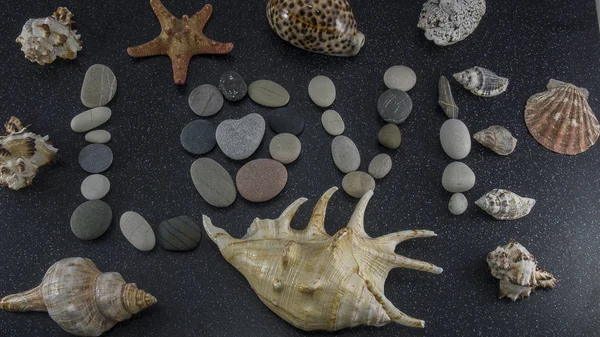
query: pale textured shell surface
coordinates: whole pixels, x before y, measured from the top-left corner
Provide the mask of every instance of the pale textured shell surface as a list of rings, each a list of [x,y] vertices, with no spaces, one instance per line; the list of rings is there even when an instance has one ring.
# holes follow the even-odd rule
[[[283,39],[295,46],[310,51],[335,56],[353,56],[359,53],[365,39],[364,35],[358,31],[357,24],[350,6],[346,0],[269,0],[267,6],[267,18],[272,29]]]
[[[525,122],[532,136],[542,145],[552,151],[563,154],[572,155],[582,153],[596,143],[600,134],[600,125],[587,100],[590,93],[585,89],[576,87],[572,84],[551,79],[548,84],[548,90],[534,95],[528,100],[525,111]]]
[[[473,94],[484,97],[491,97],[499,95],[507,90],[509,79],[502,77],[487,69],[478,66],[471,68],[453,75],[454,78],[467,89],[471,91]]]
[[[498,154],[506,156],[512,153],[516,147],[517,141],[507,129],[501,126],[495,125],[488,128],[478,132],[473,135],[474,139],[484,146],[491,149]]]
[[[494,189],[483,196],[474,203],[498,220],[515,220],[523,217],[529,214],[536,202],[536,200],[530,198],[522,197],[510,191],[502,189]]]
[[[556,278],[551,274],[545,271],[539,267],[536,259],[527,249],[517,242],[513,241],[502,247],[498,247],[493,251],[488,254],[487,260],[492,276],[500,280],[500,287],[499,298],[507,297],[515,301],[520,298],[529,297],[531,292],[538,287],[549,288],[554,288],[557,282]]]
[[[418,27],[424,30],[426,38],[441,46],[447,46],[463,40],[471,34],[475,30],[486,11],[486,4],[485,0],[429,0],[423,6],[420,16]]]
[[[454,100],[451,89],[450,84],[448,80],[445,76],[441,76],[438,83],[439,97],[438,102],[447,116],[449,118],[454,119],[458,118],[459,110]]]
[[[54,14],[45,18],[33,19],[29,19],[23,27],[21,34],[15,41],[22,45],[21,49],[24,53],[26,58],[41,65],[51,63],[58,57],[65,59],[76,59],[78,51],[82,50],[80,35],[71,27],[73,14],[66,8],[60,6]]]
[[[393,253],[397,244],[408,239],[435,236],[434,232],[423,230],[411,230],[394,233],[376,238],[369,237],[364,230],[364,214],[366,206],[373,193],[369,191],[360,200],[348,225],[332,236],[328,235],[324,227],[325,214],[328,201],[337,188],[332,188],[323,195],[317,204],[307,227],[303,230],[294,230],[289,225],[299,206],[306,201],[303,197],[292,204],[275,220],[254,220],[243,239],[236,239],[220,228],[213,226],[209,218],[204,216],[204,226],[209,236],[218,246],[225,259],[244,275],[262,302],[283,319],[303,330],[335,330],[362,325],[381,326],[392,321],[412,327],[424,327],[424,322],[402,313],[384,296],[384,284],[390,270],[401,267],[441,274],[442,269],[432,264],[404,257]]]

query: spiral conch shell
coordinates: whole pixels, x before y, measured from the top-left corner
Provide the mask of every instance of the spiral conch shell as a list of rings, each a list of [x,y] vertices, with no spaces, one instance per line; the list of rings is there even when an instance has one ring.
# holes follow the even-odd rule
[[[488,69],[477,66],[455,74],[453,76],[464,88],[470,90],[474,95],[485,97],[491,97],[499,95],[507,90],[510,79],[499,76]]]
[[[431,264],[394,254],[397,243],[413,238],[437,236],[434,232],[423,230],[407,230],[372,239],[365,232],[363,219],[366,206],[374,192],[369,191],[361,198],[347,226],[332,236],[328,235],[324,228],[325,211],[329,200],[337,188],[328,189],[317,204],[307,227],[303,230],[293,230],[289,224],[297,210],[307,199],[301,198],[292,204],[275,220],[254,220],[243,239],[235,239],[222,229],[213,226],[209,218],[204,216],[204,226],[209,236],[218,246],[225,259],[244,275],[262,302],[283,319],[303,330],[325,330],[332,331],[360,325],[382,326],[392,321],[411,327],[424,327],[424,321],[410,317],[395,307],[384,295],[384,284],[390,270],[394,268],[407,268],[439,274],[443,269]]]
[[[487,261],[488,265],[493,276],[500,280],[500,287],[499,298],[507,297],[515,301],[520,298],[529,297],[531,292],[538,288],[554,288],[558,281],[552,274],[547,272],[540,268],[534,256],[524,247],[516,241],[512,241],[502,247],[498,247],[493,251],[488,254]]]
[[[21,34],[15,41],[22,45],[21,50],[25,53],[25,57],[32,62],[35,62],[41,65],[52,63],[58,57],[65,59],[76,59],[78,51],[82,49],[80,35],[76,31],[71,28],[73,15],[67,8],[59,7],[53,15],[45,18],[29,19],[23,27]]]
[[[522,197],[510,191],[502,189],[494,189],[483,196],[474,203],[498,220],[515,220],[523,217],[529,214],[536,202],[537,201],[531,198]]]
[[[501,126],[495,125],[488,128],[478,132],[473,135],[473,138],[481,144],[497,153],[497,154],[505,156],[511,154],[514,150],[517,143],[517,139],[513,137],[511,133],[505,128]]]
[[[440,46],[447,46],[463,40],[471,34],[475,30],[486,11],[486,4],[485,0],[428,0],[423,6],[417,26],[425,31],[425,37]]]
[[[135,314],[157,302],[152,295],[138,289],[134,283],[126,283],[121,275],[115,272],[101,273],[91,260],[78,257],[62,259],[49,268],[39,286],[28,291],[7,296],[0,300],[0,309],[15,312],[40,311],[47,311],[51,318],[66,331],[77,336],[98,336],[112,328],[116,323],[128,319]]]

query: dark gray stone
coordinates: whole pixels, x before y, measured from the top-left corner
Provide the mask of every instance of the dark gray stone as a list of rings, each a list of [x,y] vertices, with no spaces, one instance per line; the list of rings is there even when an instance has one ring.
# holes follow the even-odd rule
[[[157,233],[157,241],[161,247],[168,250],[175,251],[187,251],[196,248],[200,241],[202,231],[200,227],[193,219],[188,216],[181,216],[160,222]]]
[[[110,167],[113,161],[113,154],[111,149],[107,146],[103,144],[90,144],[83,148],[79,154],[79,163],[82,168],[89,173],[100,173],[104,171]]]
[[[226,71],[221,77],[219,81],[219,89],[227,100],[234,102],[242,99],[246,96],[248,89],[245,81],[241,75],[236,72],[232,71]]]
[[[108,204],[100,200],[92,200],[84,203],[77,207],[71,216],[70,223],[71,229],[75,235],[77,237],[82,240],[93,240],[98,238],[104,234],[111,224],[112,218],[112,210]]]
[[[287,107],[274,110],[267,117],[267,121],[270,128],[278,134],[283,133],[289,133],[294,135],[298,135],[303,131],[305,124],[303,117],[294,109]]]
[[[180,135],[180,141],[183,147],[189,152],[193,154],[200,155],[210,152],[215,147],[216,143],[215,131],[216,129],[214,125],[210,121],[204,120],[195,120],[186,125],[183,129]]]
[[[195,114],[202,117],[206,117],[214,115],[220,111],[224,103],[224,99],[222,94],[216,86],[209,84],[205,84],[197,87],[191,92],[188,98],[188,104]]]
[[[378,111],[383,120],[389,123],[399,124],[405,121],[411,113],[413,106],[411,98],[409,97],[407,93],[396,89],[389,89],[380,96],[377,105]]]

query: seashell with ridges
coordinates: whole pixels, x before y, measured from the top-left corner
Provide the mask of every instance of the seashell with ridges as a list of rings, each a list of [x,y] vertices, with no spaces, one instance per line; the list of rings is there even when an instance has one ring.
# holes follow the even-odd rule
[[[587,89],[579,88],[572,84],[551,79],[547,86],[548,90],[534,95],[527,101],[525,112],[525,120],[527,127],[534,138],[547,149],[561,154],[574,155],[584,152],[597,142],[600,132],[600,126],[596,117],[587,101],[589,94]]]
[[[528,215],[537,201],[531,198],[522,197],[510,191],[502,189],[494,189],[483,196],[474,203],[498,220],[515,220]]]
[[[424,327],[424,321],[410,317],[395,307],[384,295],[384,284],[390,270],[396,268],[407,268],[439,274],[442,269],[429,263],[411,259],[393,253],[397,244],[409,239],[436,236],[434,232],[423,230],[408,230],[374,238],[367,235],[364,229],[364,211],[374,192],[369,191],[361,198],[347,226],[331,236],[326,233],[324,226],[326,208],[330,197],[338,188],[334,187],[328,190],[317,203],[307,227],[303,230],[295,230],[290,227],[291,219],[306,198],[298,199],[284,211],[278,219],[272,220],[255,219],[243,239],[235,239],[222,229],[214,226],[208,217],[203,217],[204,227],[212,241],[216,243],[225,259],[244,275],[262,302],[284,320],[303,330],[326,330],[331,331],[362,325],[382,326],[392,321],[411,327]]]
[[[531,292],[538,288],[554,288],[558,281],[552,274],[545,271],[539,266],[534,256],[524,247],[516,241],[510,241],[507,245],[497,248],[488,254],[487,261],[488,265],[493,276],[500,280],[500,285],[499,298],[507,297],[515,301],[520,298],[529,297]]]
[[[359,31],[351,8],[347,0],[269,0],[267,6],[267,16],[269,24],[278,36],[295,46],[310,51],[335,56],[354,56],[358,54],[365,41],[365,36]]]
[[[21,49],[29,61],[43,65],[51,63],[58,57],[65,59],[76,59],[78,51],[82,49],[80,37],[76,30],[72,30],[73,19],[73,14],[66,8],[60,6],[54,14],[45,18],[33,19],[29,19],[25,24],[22,29],[21,35],[16,39],[17,43],[21,44]]]
[[[6,132],[7,136],[0,136],[0,185],[16,190],[30,186],[40,167],[55,162],[58,149],[53,146],[49,141],[49,136],[40,136],[31,132],[26,131],[27,127],[23,127],[19,119],[13,116],[5,125]]]
[[[499,95],[507,90],[509,82],[508,78],[501,77],[489,70],[481,67],[476,66],[476,67],[471,68],[453,75],[454,78],[467,89],[470,90],[473,94],[484,97],[491,97]]]
[[[39,311],[47,311],[51,318],[66,331],[77,336],[98,336],[112,328],[116,324],[127,319],[144,309],[156,303],[156,299],[151,295],[137,288],[134,283],[127,283],[119,273],[113,272],[102,273],[91,260],[78,257],[62,259],[52,265],[46,273],[40,285],[30,290],[20,293],[7,296],[0,300],[0,310],[4,310],[16,312]]]
[[[425,31],[425,37],[440,46],[447,46],[463,40],[471,34],[475,30],[486,11],[486,4],[485,0],[429,0],[423,6],[417,26]]]
[[[441,76],[439,80],[438,85],[439,95],[438,102],[447,116],[448,118],[455,119],[458,117],[459,109],[456,104],[453,97],[449,81],[445,76]]]
[[[501,126],[495,125],[488,128],[478,132],[473,135],[473,138],[481,144],[497,153],[497,154],[505,156],[511,154],[514,150],[517,143],[517,139],[513,137],[511,133],[505,128]]]

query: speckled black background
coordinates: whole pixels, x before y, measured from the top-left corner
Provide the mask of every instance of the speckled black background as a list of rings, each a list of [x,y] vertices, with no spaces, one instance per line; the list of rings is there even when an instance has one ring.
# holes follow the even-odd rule
[[[59,149],[60,163],[37,176],[34,187],[17,192],[0,189],[1,229],[0,294],[9,294],[36,286],[49,266],[61,258],[80,256],[93,259],[102,271],[116,271],[156,296],[160,303],[109,331],[105,336],[328,336],[332,333],[304,333],[282,320],[261,303],[242,276],[222,258],[216,247],[205,235],[199,247],[191,253],[171,253],[158,247],[148,254],[135,250],[120,233],[117,220],[124,211],[137,211],[153,224],[185,213],[199,220],[204,213],[235,236],[242,236],[255,216],[273,218],[301,195],[311,199],[295,218],[298,229],[306,223],[315,200],[330,186],[340,186],[343,175],[335,168],[330,153],[331,139],[320,126],[321,110],[309,100],[306,87],[313,75],[328,75],[337,86],[337,99],[333,106],[343,117],[347,126],[345,134],[355,141],[362,155],[362,171],[377,153],[391,154],[394,165],[391,175],[380,181],[366,214],[367,233],[376,236],[404,229],[431,229],[440,236],[403,243],[396,252],[434,263],[446,269],[441,276],[397,268],[387,278],[386,295],[401,311],[426,321],[426,329],[412,329],[392,324],[381,328],[363,327],[337,332],[341,336],[600,336],[599,187],[600,145],[576,157],[557,155],[543,148],[528,134],[522,114],[527,97],[543,90],[551,77],[590,89],[590,106],[600,113],[600,42],[594,1],[489,0],[486,17],[472,36],[450,48],[440,48],[425,39],[416,26],[422,1],[351,1],[360,29],[368,39],[357,58],[335,58],[309,53],[286,44],[270,30],[265,15],[265,1],[214,1],[214,15],[204,31],[215,40],[235,43],[234,51],[228,56],[195,56],[191,62],[186,86],[174,86],[168,57],[132,59],[125,48],[151,40],[161,30],[147,1],[8,1],[3,4],[3,33],[0,38],[1,64],[0,120],[15,115],[40,134],[49,134]],[[182,126],[197,118],[186,103],[189,92],[202,83],[216,84],[221,73],[236,69],[248,82],[265,77],[284,85],[291,94],[291,104],[307,121],[300,137],[304,149],[298,161],[288,166],[290,178],[282,194],[265,204],[251,204],[240,198],[226,210],[212,208],[201,199],[189,178],[189,168],[196,157],[185,152],[178,142]],[[496,221],[472,204],[464,216],[453,217],[446,208],[450,195],[441,188],[441,174],[451,160],[444,154],[438,140],[438,130],[446,118],[437,105],[437,78],[478,64],[512,79],[508,91],[497,98],[478,98],[451,81],[461,118],[473,132],[498,123],[508,128],[519,140],[516,152],[503,158],[475,143],[469,157],[464,160],[478,176],[476,186],[466,194],[471,203],[492,188],[505,188],[539,200],[529,216],[513,222]],[[105,235],[93,242],[78,241],[68,227],[71,212],[81,203],[80,184],[87,174],[77,164],[77,154],[86,144],[83,134],[76,134],[68,127],[72,117],[85,110],[78,97],[86,68],[97,63],[108,65],[118,77],[118,94],[109,104],[114,116],[105,126],[113,135],[110,145],[116,158],[106,174],[113,186],[106,200],[114,210],[113,224]],[[498,285],[486,269],[485,254],[512,238],[522,242],[560,281],[557,287],[516,303],[497,299]],[[74,13],[84,44],[76,61],[60,61],[43,67],[26,60],[14,41],[27,18],[49,15],[59,6],[66,6]],[[376,112],[377,97],[385,90],[382,78],[386,68],[400,63],[412,67],[419,77],[416,87],[409,93],[414,103],[413,113],[401,127],[403,138],[401,149],[389,152],[377,144],[376,134],[383,124]],[[44,313],[19,314],[0,312],[0,336],[68,336]],[[345,225],[357,201],[340,191],[332,198],[325,226],[330,234]],[[265,116],[270,110],[256,105],[248,98],[237,104],[225,103],[223,110],[211,119],[214,123],[256,112]],[[192,0],[165,0],[166,7],[178,17],[198,11],[205,2]],[[223,164],[232,175],[244,164],[230,161],[217,148],[207,155]],[[260,148],[250,159],[268,157],[268,143],[274,134],[269,129]]]

